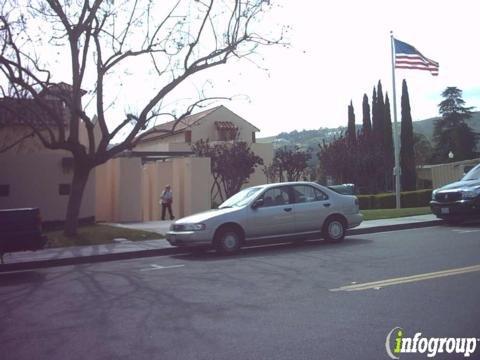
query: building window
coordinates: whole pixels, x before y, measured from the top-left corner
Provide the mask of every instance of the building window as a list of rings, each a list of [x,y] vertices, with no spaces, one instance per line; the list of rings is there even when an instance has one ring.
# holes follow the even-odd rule
[[[69,195],[71,190],[71,184],[59,184],[59,195],[65,196],[63,195]]]
[[[0,184],[0,197],[8,197],[10,192],[10,186],[5,184]]]
[[[187,130],[184,132],[185,138],[185,142],[189,144],[191,143],[192,139],[192,135],[191,130]]]
[[[252,143],[256,143],[256,137],[255,132],[252,132]]]

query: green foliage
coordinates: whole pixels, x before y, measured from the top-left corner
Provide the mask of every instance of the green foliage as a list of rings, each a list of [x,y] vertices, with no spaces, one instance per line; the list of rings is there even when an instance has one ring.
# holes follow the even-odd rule
[[[307,177],[308,162],[311,158],[311,154],[310,151],[303,151],[298,146],[292,147],[287,147],[285,146],[276,150],[272,164],[269,166],[264,168],[263,170],[269,182],[273,182],[277,181],[281,182],[286,180],[289,181],[296,181]]]
[[[362,213],[364,217],[364,220],[371,220],[386,219],[410,216],[429,214],[431,213],[430,207],[415,207],[413,208],[391,209],[385,209],[363,210]]]
[[[370,133],[371,131],[371,125],[370,110],[370,106],[368,100],[368,96],[364,93],[362,105],[363,117],[363,126],[362,131],[365,133]]]
[[[384,155],[384,163],[383,163],[385,178],[387,183],[393,184],[393,178],[394,156],[394,152],[393,135],[391,115],[390,108],[390,103],[388,93],[386,93],[385,100],[385,109],[384,132],[384,147],[383,151]]]
[[[208,141],[200,140],[193,145],[192,149],[197,156],[205,157],[209,157],[211,161],[211,170],[214,181],[211,191],[212,199],[215,200],[218,194],[221,202],[238,192],[247,181],[258,165],[263,165],[263,159],[251,151],[249,145],[245,142],[238,141],[217,143],[212,145]]]
[[[58,247],[78,246],[104,244],[113,243],[115,238],[124,238],[130,241],[150,240],[164,238],[164,235],[152,232],[110,226],[109,225],[94,225],[80,226],[77,235],[72,237],[67,237],[63,234],[63,230],[58,230],[44,231],[48,238],[47,247],[51,248]]]
[[[410,105],[408,89],[406,81],[403,80],[402,85],[401,108],[401,143],[400,152],[401,180],[401,188],[408,191],[416,190],[416,171],[415,156],[414,143],[413,128]]]
[[[356,141],[356,134],[355,117],[354,108],[351,100],[349,107],[348,105],[348,123],[347,134],[347,138],[350,144],[354,144]]]
[[[432,146],[430,142],[425,135],[414,132],[413,134],[414,150],[415,165],[423,165],[427,164],[430,159],[432,155],[432,150],[433,152]]]
[[[422,190],[402,192],[401,195],[401,205],[406,208],[415,207],[427,206],[431,199],[432,189],[426,189]]]
[[[466,120],[472,117],[472,107],[466,107],[462,95],[462,91],[455,87],[448,87],[441,95],[445,98],[439,105],[439,112],[443,117],[435,122],[434,131],[434,151],[433,160],[438,163],[451,161],[448,156],[451,151],[454,156],[453,161],[470,159],[475,157],[476,140],[477,136],[467,124]]]
[[[395,193],[380,193],[382,194],[370,195],[358,195],[360,209],[364,210],[367,209],[390,209],[395,208],[396,204],[395,197]],[[424,189],[426,190],[409,191],[405,192],[401,192],[401,204],[402,208],[406,208],[421,207],[428,206],[431,197],[432,189]]]

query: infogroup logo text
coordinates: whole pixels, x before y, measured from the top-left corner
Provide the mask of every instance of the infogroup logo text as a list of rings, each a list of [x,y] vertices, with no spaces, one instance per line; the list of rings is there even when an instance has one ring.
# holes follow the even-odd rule
[[[385,344],[387,353],[392,359],[399,359],[401,354],[406,353],[426,354],[427,358],[432,358],[439,354],[447,353],[448,354],[463,354],[464,358],[469,358],[475,351],[480,340],[476,338],[446,338],[430,337],[432,338],[422,337],[422,332],[418,332],[412,337],[406,337],[404,329],[395,326],[387,335]]]

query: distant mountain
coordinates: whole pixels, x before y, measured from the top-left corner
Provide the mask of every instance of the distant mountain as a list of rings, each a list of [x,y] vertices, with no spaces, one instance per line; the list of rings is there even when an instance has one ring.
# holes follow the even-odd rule
[[[317,130],[303,130],[299,131],[295,130],[289,133],[283,132],[275,136],[257,139],[257,142],[262,143],[273,143],[275,148],[277,148],[285,145],[290,146],[296,145],[304,149],[310,148],[317,152],[318,146],[324,140],[328,142],[341,135],[346,131],[346,127],[339,127],[337,128],[321,128]],[[413,122],[414,132],[415,132],[425,135],[431,142],[433,136],[434,122],[440,118],[438,117],[437,117],[416,121]],[[480,134],[480,112],[474,112],[472,118],[467,121],[468,125],[473,129],[473,131]],[[357,129],[361,129],[361,125],[357,125]]]

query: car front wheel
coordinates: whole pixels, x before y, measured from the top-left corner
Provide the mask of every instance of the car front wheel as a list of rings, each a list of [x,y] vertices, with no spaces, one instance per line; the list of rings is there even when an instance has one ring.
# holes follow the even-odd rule
[[[233,229],[227,228],[225,229],[221,229],[216,236],[215,243],[216,249],[219,253],[227,255],[236,253],[240,249],[241,243],[241,237],[239,233]]]
[[[327,219],[323,227],[323,235],[324,239],[330,242],[339,242],[343,240],[345,236],[346,227],[344,221],[339,218],[335,217],[333,218]]]

